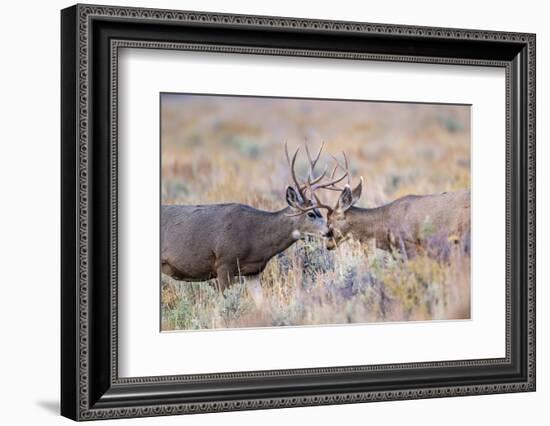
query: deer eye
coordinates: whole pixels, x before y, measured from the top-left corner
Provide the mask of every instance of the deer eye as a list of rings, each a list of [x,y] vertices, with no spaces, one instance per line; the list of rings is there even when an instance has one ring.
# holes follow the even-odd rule
[[[307,215],[309,218],[314,219],[318,216],[315,215],[315,213],[311,212],[308,212]]]

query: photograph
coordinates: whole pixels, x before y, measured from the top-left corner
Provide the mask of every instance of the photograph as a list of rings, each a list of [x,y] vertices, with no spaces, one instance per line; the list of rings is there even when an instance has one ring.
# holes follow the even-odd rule
[[[160,202],[160,331],[174,331],[454,320],[471,320],[471,267],[470,263],[471,199],[471,105],[376,101],[357,99],[317,99],[162,92],[160,98],[161,197]]]

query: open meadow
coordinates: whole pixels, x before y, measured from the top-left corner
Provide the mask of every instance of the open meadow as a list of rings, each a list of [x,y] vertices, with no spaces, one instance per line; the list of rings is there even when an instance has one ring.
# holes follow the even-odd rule
[[[161,195],[163,204],[188,204],[243,203],[269,212],[286,207],[285,190],[292,181],[284,150],[286,140],[291,151],[302,145],[296,169],[302,177],[307,175],[308,163],[303,148],[306,139],[313,152],[325,141],[325,152],[318,164],[320,171],[333,163],[330,154],[339,155],[344,150],[349,160],[352,186],[364,177],[363,193],[356,206],[376,207],[408,194],[429,194],[470,188],[470,107],[461,105],[435,105],[421,104],[161,94]],[[375,240],[365,245],[350,238],[333,251],[326,250],[322,239],[307,237],[271,259],[260,276],[261,300],[250,292],[246,277],[237,277],[234,284],[221,295],[214,282],[183,282],[161,274],[161,330],[172,330],[337,324],[391,321],[470,319],[470,266],[469,241],[457,246],[448,241],[436,240],[438,257],[426,251],[408,259],[397,250],[387,251],[377,249]],[[327,191],[320,195],[332,206],[338,193]],[[427,216],[425,234],[436,233]]]

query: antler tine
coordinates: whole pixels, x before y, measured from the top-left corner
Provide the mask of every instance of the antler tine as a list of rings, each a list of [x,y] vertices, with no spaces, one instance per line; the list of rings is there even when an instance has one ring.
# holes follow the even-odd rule
[[[288,141],[285,141],[284,147],[285,149],[285,155],[288,163],[290,166],[290,159],[288,151]]]
[[[311,153],[310,153],[307,141],[306,139],[305,143],[305,147],[307,156],[310,163],[310,170],[311,174],[312,174],[315,167],[320,158],[323,149],[325,144],[323,140],[319,150],[314,159],[312,159]]]
[[[298,147],[295,152],[291,161],[288,151],[288,144],[286,140],[285,143],[285,154],[291,170],[291,173],[296,189],[302,198],[303,199],[305,199],[305,195],[303,191],[305,187],[305,185],[301,184],[300,183],[296,175],[295,170],[295,165],[297,156],[300,148]]]
[[[337,170],[338,170],[339,166],[337,163],[335,167],[334,165],[334,168],[331,174],[330,179],[333,179],[335,175]],[[331,155],[334,159],[334,155],[333,157],[331,153]]]
[[[322,141],[321,145],[315,159],[313,166],[315,166],[318,161],[319,160],[323,149],[325,145],[325,141]]]
[[[351,180],[349,172],[349,168],[348,161],[345,151],[342,151],[342,153],[344,157],[345,164],[345,168],[347,176],[348,185],[352,186],[351,185]]]
[[[306,154],[308,158],[309,164],[308,181],[311,179],[313,174],[312,159],[309,149],[308,145],[307,138],[306,138],[304,143],[305,147]]]
[[[331,154],[331,156],[335,161],[337,163],[337,167],[341,168],[346,171],[349,171],[349,166],[347,156],[345,152],[346,151],[342,151],[342,154],[344,158],[344,162],[345,166],[344,168],[338,159],[338,158]],[[350,178],[348,174],[348,183],[350,183]]]
[[[316,183],[323,179],[324,175],[326,174],[327,170],[324,171],[321,175],[314,179],[314,170],[320,158],[323,149],[326,142],[323,141],[315,157],[316,158],[312,158],[311,153],[309,149],[308,143],[306,138],[305,143],[305,148],[309,163],[309,168],[308,181],[312,184]]]

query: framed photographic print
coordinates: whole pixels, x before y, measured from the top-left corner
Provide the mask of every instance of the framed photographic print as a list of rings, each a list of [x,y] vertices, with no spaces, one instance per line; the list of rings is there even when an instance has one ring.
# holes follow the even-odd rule
[[[62,371],[61,412],[65,417],[84,420],[499,393],[535,390],[535,35],[502,32],[84,5],[76,5],[61,11],[62,46]]]

